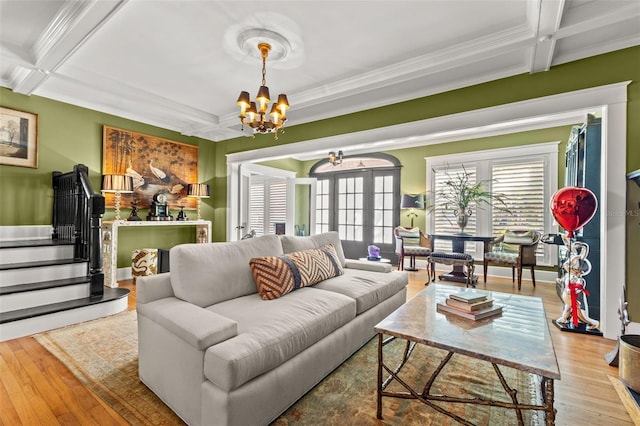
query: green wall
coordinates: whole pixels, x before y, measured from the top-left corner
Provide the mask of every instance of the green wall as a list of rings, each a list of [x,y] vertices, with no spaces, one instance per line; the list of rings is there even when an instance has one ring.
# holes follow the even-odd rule
[[[9,166],[0,166],[0,225],[46,225],[52,223],[52,196],[51,177],[53,171],[67,172],[72,170],[74,165],[81,163],[87,166],[94,191],[100,191],[101,185],[103,124],[139,132],[183,143],[199,146],[199,180],[213,185],[215,176],[214,147],[212,143],[164,129],[36,96],[26,96],[14,93],[6,88],[0,88],[0,102],[2,106],[38,114],[38,169]],[[122,268],[131,264],[131,253],[135,248],[150,247],[166,248],[179,243],[195,241],[194,230],[182,227],[145,230],[140,229],[123,231],[120,236],[118,255],[118,265]],[[211,219],[213,215],[212,203],[207,199],[202,199],[202,214],[205,219]],[[108,208],[103,220],[112,220],[113,210]],[[121,216],[127,218],[130,210],[122,209]],[[147,211],[142,209],[138,215],[145,218]],[[220,232],[224,233],[224,222],[216,222],[223,228]],[[190,216],[195,216],[195,212],[190,212]]]

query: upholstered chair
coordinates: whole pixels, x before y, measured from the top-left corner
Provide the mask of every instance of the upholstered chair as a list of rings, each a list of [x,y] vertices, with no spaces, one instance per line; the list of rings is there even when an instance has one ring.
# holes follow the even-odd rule
[[[503,234],[497,237],[492,241],[485,245],[484,262],[484,281],[486,284],[488,265],[512,267],[512,281],[515,281],[515,272],[517,269],[518,274],[517,278],[518,290],[521,290],[522,272],[523,268],[528,267],[530,268],[533,285],[535,288],[535,274],[534,269],[536,265],[536,257],[535,253],[542,234],[536,231],[528,230],[521,231],[507,231]]]
[[[397,226],[394,231],[396,242],[396,253],[399,262],[398,269],[400,270],[404,270],[404,261],[407,256],[410,260],[410,266],[406,270],[416,271],[415,262],[416,257],[428,259],[428,258],[431,253],[431,240],[421,232],[419,228],[409,228]],[[427,272],[429,272],[429,265],[427,262]]]

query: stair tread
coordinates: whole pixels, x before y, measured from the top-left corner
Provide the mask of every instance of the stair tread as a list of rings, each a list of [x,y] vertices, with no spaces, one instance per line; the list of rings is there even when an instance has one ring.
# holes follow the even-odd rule
[[[0,241],[0,249],[7,248],[18,248],[41,247],[51,246],[66,245],[73,245],[74,243],[68,240],[52,239],[24,239],[22,240]]]
[[[0,287],[0,295],[4,295],[17,293],[21,293],[30,291],[47,289],[87,283],[89,282],[89,278],[85,276],[77,277],[55,280],[44,281],[40,282],[26,283],[4,287]]]
[[[87,260],[81,259],[76,259],[68,258],[66,259],[59,259],[39,261],[35,261],[4,264],[0,265],[0,271],[4,270],[23,269],[49,266],[68,265],[66,264],[82,263],[87,262]]]
[[[55,313],[112,301],[128,296],[130,292],[130,289],[118,288],[111,288],[105,287],[103,296],[88,297],[29,308],[0,313],[0,324]]]

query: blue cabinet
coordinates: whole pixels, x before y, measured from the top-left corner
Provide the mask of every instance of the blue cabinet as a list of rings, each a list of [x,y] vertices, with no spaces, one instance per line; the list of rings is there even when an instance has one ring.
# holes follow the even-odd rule
[[[567,146],[566,155],[565,186],[583,187],[591,190],[599,202],[601,195],[601,119],[588,114],[586,123],[582,125],[573,127]],[[599,208],[589,223],[575,233],[577,241],[581,241],[589,245],[589,253],[588,258],[592,267],[591,272],[584,277],[587,283],[586,287],[590,294],[588,298],[589,316],[594,319],[600,319],[600,220],[602,213]]]

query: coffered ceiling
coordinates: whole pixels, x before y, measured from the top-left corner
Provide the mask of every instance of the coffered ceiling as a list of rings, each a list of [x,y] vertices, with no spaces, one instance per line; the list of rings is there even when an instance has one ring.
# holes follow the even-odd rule
[[[38,95],[216,141],[249,134],[247,130],[241,132],[235,100],[243,89],[255,96],[261,77],[257,42],[266,39],[276,46],[267,61],[266,79],[273,98],[285,92],[291,105],[287,126],[362,110],[523,73],[544,72],[555,65],[640,44],[640,0],[440,0],[334,1],[92,0],[84,1],[60,0],[24,1],[0,0],[0,84],[24,95]]]

